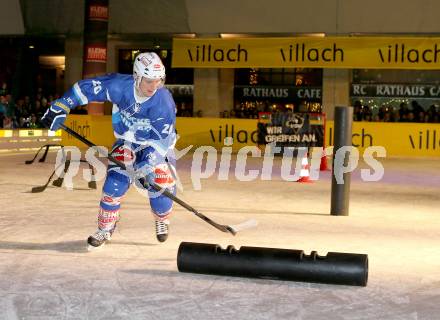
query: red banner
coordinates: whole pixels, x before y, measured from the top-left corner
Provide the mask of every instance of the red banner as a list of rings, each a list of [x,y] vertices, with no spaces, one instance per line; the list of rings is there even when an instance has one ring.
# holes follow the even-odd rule
[[[89,9],[88,18],[89,20],[94,21],[108,21],[108,8],[107,6],[95,5],[90,5]]]
[[[86,48],[86,62],[104,62],[105,64],[107,57],[107,51],[106,47],[99,46],[95,45],[88,45]]]

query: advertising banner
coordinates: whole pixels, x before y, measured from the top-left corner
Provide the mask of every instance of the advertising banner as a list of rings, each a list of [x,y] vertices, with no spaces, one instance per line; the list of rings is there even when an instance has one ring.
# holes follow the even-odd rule
[[[173,50],[172,67],[201,68],[322,68],[357,68],[376,69],[380,68],[393,69],[440,69],[440,38],[436,37],[285,37],[281,38],[230,38],[226,39],[216,38],[187,39],[179,38],[173,39]]]
[[[361,153],[368,147],[373,146],[384,146],[387,152],[387,156],[418,157],[429,156],[436,157],[440,157],[440,125],[435,123],[410,123],[364,122],[353,122],[352,141],[353,146],[358,148]],[[326,146],[333,146],[333,137],[334,133],[333,128],[333,121],[326,121]]]
[[[258,123],[258,143],[262,145],[273,143],[278,147],[320,147],[324,146],[324,118],[319,114],[294,113],[290,112],[277,112],[271,114],[269,119]]]

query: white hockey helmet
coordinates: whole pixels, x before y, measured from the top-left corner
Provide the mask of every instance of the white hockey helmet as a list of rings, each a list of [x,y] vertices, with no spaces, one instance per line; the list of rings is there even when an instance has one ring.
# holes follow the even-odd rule
[[[160,79],[163,83],[165,80],[165,68],[160,58],[156,53],[152,52],[139,53],[141,54],[136,56],[133,67],[133,74],[137,87],[139,87],[142,77],[152,80]]]

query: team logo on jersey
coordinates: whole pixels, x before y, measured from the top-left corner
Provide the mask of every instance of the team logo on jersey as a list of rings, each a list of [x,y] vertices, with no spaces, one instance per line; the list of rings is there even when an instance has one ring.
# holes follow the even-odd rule
[[[135,103],[134,108],[134,112],[139,112],[141,107],[140,108],[140,103]]]
[[[130,113],[125,111],[121,111],[120,113],[120,117],[123,124],[129,128],[133,128],[135,130],[143,130],[147,132],[151,130],[152,127],[150,119],[146,118],[142,119],[133,117]]]

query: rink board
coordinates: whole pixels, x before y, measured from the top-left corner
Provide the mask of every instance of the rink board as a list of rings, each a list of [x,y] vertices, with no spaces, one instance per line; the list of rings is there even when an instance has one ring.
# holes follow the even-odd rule
[[[413,156],[417,157],[432,156],[440,156],[440,124],[410,123],[353,122],[353,145],[358,148],[360,153],[364,152],[365,148],[372,146],[384,146],[388,156]],[[179,137],[177,148],[182,149],[190,145],[194,148],[201,146],[212,146],[218,149],[223,148],[224,137],[233,137],[233,148],[236,152],[242,147],[256,145],[257,139],[257,119],[228,119],[206,118],[177,118],[176,126]],[[84,135],[96,144],[108,147],[112,145],[114,138],[111,127],[111,116],[89,116],[71,115],[66,122],[68,126]],[[333,126],[333,121],[327,121],[325,140],[326,146],[332,146]],[[80,147],[84,147],[80,142],[62,132],[62,144],[67,145],[72,145]]]

